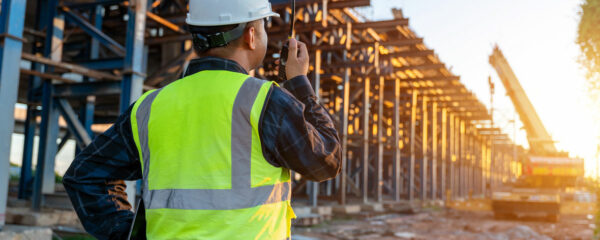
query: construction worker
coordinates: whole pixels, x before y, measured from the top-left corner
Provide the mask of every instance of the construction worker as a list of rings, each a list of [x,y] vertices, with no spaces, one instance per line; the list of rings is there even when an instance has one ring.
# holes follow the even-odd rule
[[[324,108],[317,103],[316,95],[307,78],[309,56],[306,44],[290,39],[286,75],[288,80],[281,85],[249,76],[247,72],[260,66],[266,54],[267,40],[265,21],[270,17],[279,17],[272,10],[268,0],[191,0],[186,21],[193,36],[194,48],[199,57],[190,62],[184,77],[160,89],[147,92],[119,117],[112,127],[99,136],[77,156],[66,173],[63,182],[81,222],[87,231],[98,239],[125,239],[134,216],[127,198],[124,181],[142,179],[142,197],[144,205],[148,239],[290,239],[290,220],[295,217],[290,205],[291,189],[290,169],[309,180],[322,181],[335,177],[340,170],[341,152],[338,136],[332,120]]]

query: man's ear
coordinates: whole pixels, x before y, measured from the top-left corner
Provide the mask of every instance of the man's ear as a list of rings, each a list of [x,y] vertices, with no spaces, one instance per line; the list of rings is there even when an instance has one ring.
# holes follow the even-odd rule
[[[248,47],[248,48],[252,50],[256,49],[256,30],[255,26],[251,25],[249,25],[246,31],[245,30],[243,35],[244,41],[244,45]]]

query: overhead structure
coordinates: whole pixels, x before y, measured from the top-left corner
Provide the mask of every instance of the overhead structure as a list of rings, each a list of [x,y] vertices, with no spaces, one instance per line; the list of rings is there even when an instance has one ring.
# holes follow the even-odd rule
[[[337,201],[341,204],[409,200],[432,200],[445,198],[447,191],[454,197],[483,194],[488,187],[501,183],[515,173],[509,166],[514,161],[511,148],[503,147],[511,141],[498,131],[481,131],[490,127],[490,117],[486,108],[461,82],[409,26],[409,21],[400,10],[394,10],[394,19],[372,22],[353,9],[370,5],[370,0],[297,0],[296,22],[296,37],[308,44],[311,59],[310,76],[321,103],[326,107],[336,123],[343,150],[343,172],[335,179],[322,183],[314,183],[300,177],[294,178],[293,189],[295,200],[304,198],[314,206],[320,201]],[[195,57],[185,25],[187,0],[154,1],[138,0],[134,1],[106,0],[80,1],[30,0],[24,32],[24,44],[20,67],[0,69],[0,74],[7,70],[19,75],[18,102],[27,105],[27,117],[17,121],[25,136],[19,197],[32,200],[32,208],[39,209],[43,204],[44,195],[54,192],[54,157],[68,139],[75,140],[79,149],[85,147],[95,135],[108,127],[143,91],[162,87],[180,78],[188,62]],[[257,77],[276,79],[274,59],[286,37],[291,11],[287,0],[272,0],[273,7],[282,17],[273,19],[268,23],[269,49],[263,66],[253,71]],[[37,131],[40,137],[35,178],[32,175],[33,139]],[[7,164],[8,156],[2,151],[1,164]],[[3,140],[11,132],[0,132]],[[16,89],[0,91],[15,94]],[[8,174],[3,168],[0,177]]]

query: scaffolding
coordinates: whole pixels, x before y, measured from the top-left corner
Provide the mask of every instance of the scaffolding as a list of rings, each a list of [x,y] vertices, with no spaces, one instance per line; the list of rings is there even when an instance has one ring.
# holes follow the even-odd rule
[[[321,183],[310,182],[298,175],[293,180],[293,198],[304,198],[314,207],[325,201],[339,204],[376,202],[425,201],[481,195],[515,175],[512,143],[508,137],[490,123],[491,118],[487,109],[438,58],[409,27],[409,23],[400,10],[394,10],[394,19],[382,21],[370,21],[353,9],[370,5],[370,0],[297,0],[296,37],[308,45],[311,58],[309,75],[319,99],[333,117],[340,136],[342,148],[342,173],[335,179]],[[63,0],[2,0],[0,31],[0,122],[0,224],[4,223],[11,135],[16,131],[25,135],[18,198],[30,199],[33,210],[41,210],[45,195],[54,193],[54,157],[69,139],[75,139],[79,151],[85,146],[145,91],[162,87],[180,78],[190,60],[195,57],[191,44],[191,36],[184,25],[187,8],[187,0]],[[272,0],[273,8],[283,16],[268,22],[269,48],[263,66],[254,71],[254,76],[273,80],[276,76],[274,57],[287,37],[287,28],[292,18],[287,0]],[[16,102],[27,105],[26,117],[15,121],[13,113]],[[33,140],[37,133],[39,140],[36,170],[32,176]]]

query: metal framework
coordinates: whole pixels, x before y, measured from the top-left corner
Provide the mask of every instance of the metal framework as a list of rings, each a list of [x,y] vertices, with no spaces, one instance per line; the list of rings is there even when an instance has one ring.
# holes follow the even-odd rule
[[[498,131],[490,131],[490,117],[486,108],[437,57],[409,27],[400,10],[394,10],[395,19],[373,22],[359,15],[353,8],[370,5],[370,0],[298,0],[296,37],[308,44],[311,57],[310,76],[320,101],[330,112],[338,128],[343,152],[342,173],[335,179],[321,183],[310,182],[302,178],[295,178],[293,192],[296,198],[305,197],[315,207],[320,200],[336,201],[340,204],[411,200],[424,201],[481,194],[515,174],[510,162],[515,162],[509,140]],[[187,63],[196,56],[191,49],[191,38],[184,26],[187,0],[139,0],[131,1],[109,0],[81,1],[31,0],[27,24],[23,24],[26,0],[2,0],[0,28],[0,105],[3,113],[12,113],[16,101],[27,105],[27,116],[23,123],[24,145],[19,197],[25,199],[31,198],[33,209],[39,210],[43,203],[43,196],[54,191],[54,156],[68,139],[75,139],[79,150],[89,144],[94,135],[92,125],[110,123],[146,90],[161,87],[181,77]],[[272,0],[274,9],[283,16],[268,23],[269,49],[263,66],[253,73],[257,76],[269,79],[276,75],[274,57],[286,36],[285,29],[292,16],[286,0]],[[0,176],[7,175],[10,140],[14,121],[11,114],[4,114],[0,119],[3,127],[0,131]],[[36,175],[32,177],[33,140],[37,130],[40,137]],[[0,179],[0,226],[3,222],[3,210],[6,204],[6,176]],[[67,131],[59,131],[59,119],[64,119]]]

